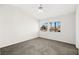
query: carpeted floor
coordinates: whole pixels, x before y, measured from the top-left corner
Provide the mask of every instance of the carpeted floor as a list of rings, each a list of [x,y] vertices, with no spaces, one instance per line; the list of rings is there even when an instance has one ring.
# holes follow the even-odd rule
[[[20,43],[16,44],[6,47],[2,48],[1,50],[1,54],[4,55],[77,55],[78,53],[78,52],[74,45],[69,44],[56,41],[42,38],[37,38],[30,40]]]

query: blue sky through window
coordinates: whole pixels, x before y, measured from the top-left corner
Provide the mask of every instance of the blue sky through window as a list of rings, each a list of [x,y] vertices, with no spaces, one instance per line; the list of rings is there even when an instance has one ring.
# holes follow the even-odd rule
[[[54,22],[56,23],[56,26],[61,26],[61,23],[58,21]]]
[[[50,22],[50,26],[54,27],[54,26],[58,27],[56,26],[61,26],[61,22],[57,21],[53,22]]]

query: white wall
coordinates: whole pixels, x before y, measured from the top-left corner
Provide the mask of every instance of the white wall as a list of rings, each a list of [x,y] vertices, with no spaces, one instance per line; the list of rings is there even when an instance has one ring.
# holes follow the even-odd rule
[[[38,21],[34,20],[36,19],[31,18],[31,16],[30,16],[24,12],[20,9],[16,7],[14,7],[7,5],[0,5],[0,48],[3,47],[13,44],[27,40],[32,39],[38,37]]]
[[[46,38],[59,41],[68,43],[73,44],[75,44],[75,13],[71,13],[69,14],[65,14],[67,15],[60,16],[53,18],[48,18],[48,19],[52,19],[52,21],[60,21],[62,25],[61,24],[62,27],[61,32],[41,32],[40,30],[40,37]],[[41,26],[43,22],[47,21],[47,19],[44,20],[41,20],[40,22],[40,26]]]
[[[79,48],[79,5],[77,5],[76,14],[76,47]]]

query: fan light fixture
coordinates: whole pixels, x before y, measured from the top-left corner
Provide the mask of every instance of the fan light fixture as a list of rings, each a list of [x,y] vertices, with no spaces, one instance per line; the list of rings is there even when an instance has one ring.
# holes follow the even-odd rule
[[[41,12],[43,12],[43,7],[41,3],[39,7],[38,6],[38,11]]]

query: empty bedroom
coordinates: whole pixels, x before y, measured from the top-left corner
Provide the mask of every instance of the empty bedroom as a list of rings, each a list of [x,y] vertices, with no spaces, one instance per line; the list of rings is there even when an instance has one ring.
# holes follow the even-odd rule
[[[78,32],[79,28],[79,22],[78,18],[79,20],[78,14],[79,16],[79,5],[77,4],[0,4],[0,55],[78,55],[79,53],[79,35],[78,37],[79,30]]]

